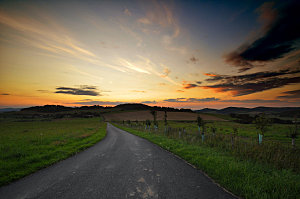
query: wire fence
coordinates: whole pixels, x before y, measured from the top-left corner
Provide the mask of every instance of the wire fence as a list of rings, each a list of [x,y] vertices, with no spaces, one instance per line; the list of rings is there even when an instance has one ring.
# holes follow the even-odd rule
[[[137,121],[134,122],[128,121],[119,122],[113,122],[145,133],[153,134],[162,135],[171,139],[183,141],[189,144],[198,145],[203,145],[218,148],[231,153],[240,158],[248,160],[249,159],[256,161],[270,164],[275,166],[280,169],[288,169],[292,170],[296,172],[300,172],[300,149],[291,147],[283,144],[274,140],[274,141],[269,140],[259,143],[258,140],[252,137],[244,137],[238,136],[233,132],[229,134],[219,133],[217,131],[213,132],[205,131],[195,131],[188,130],[185,128],[176,128],[168,126],[162,126],[158,127],[153,125],[149,125],[145,122]]]

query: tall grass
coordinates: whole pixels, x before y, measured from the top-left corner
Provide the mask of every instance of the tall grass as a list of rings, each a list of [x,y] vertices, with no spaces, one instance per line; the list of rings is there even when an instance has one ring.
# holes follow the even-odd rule
[[[106,124],[99,119],[101,118],[77,119],[62,120],[42,121],[21,122],[0,120],[0,185],[3,185],[20,178],[48,165],[52,164],[90,146],[99,141],[106,135]]]
[[[238,136],[231,133],[214,133],[207,131],[204,135],[204,140],[198,131],[193,130],[192,132],[191,128],[175,128],[160,126],[160,128],[145,128],[144,123],[133,122],[129,123],[123,123],[132,128],[149,133],[163,135],[169,138],[180,140],[182,140],[190,144],[197,145],[203,145],[220,149],[220,150],[229,152],[233,155],[237,157],[242,159],[256,161],[269,164],[279,169],[289,169],[295,172],[300,172],[300,148],[292,148],[292,146],[287,145],[275,140],[268,140],[259,145],[255,137],[250,137]]]

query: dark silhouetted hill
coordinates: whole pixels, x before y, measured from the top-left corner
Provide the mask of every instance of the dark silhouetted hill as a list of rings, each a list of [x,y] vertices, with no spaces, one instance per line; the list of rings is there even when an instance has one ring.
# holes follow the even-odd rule
[[[207,108],[195,111],[201,113],[210,113],[229,114],[233,113],[236,114],[257,114],[261,113],[272,114],[277,114],[283,116],[281,117],[286,116],[290,117],[296,114],[299,114],[300,112],[300,107],[257,107],[253,108],[235,107],[226,107],[228,108],[220,109],[211,109]]]

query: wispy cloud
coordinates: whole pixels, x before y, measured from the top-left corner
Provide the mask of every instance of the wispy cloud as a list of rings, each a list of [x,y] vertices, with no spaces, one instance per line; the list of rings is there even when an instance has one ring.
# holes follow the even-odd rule
[[[128,16],[132,16],[132,14],[129,10],[128,8],[125,8],[123,12],[124,14]]]
[[[169,36],[172,38],[176,38],[180,33],[180,29],[174,16],[172,9],[164,2],[152,1],[152,3],[150,7],[148,9],[145,16],[141,18],[138,19],[138,22],[146,25],[157,24],[161,26],[162,27],[171,27],[173,30],[173,34]]]
[[[174,11],[171,6],[166,3],[167,2],[159,1],[150,1],[153,2],[149,5],[147,10],[145,16],[138,19],[137,22],[142,25],[148,27],[152,27],[155,29],[157,25],[167,31],[159,31],[163,33],[162,36],[161,41],[164,46],[167,50],[174,51],[183,54],[185,54],[187,50],[183,47],[174,46],[173,44],[173,40],[179,36],[181,32],[181,29],[179,25],[177,20],[174,15]],[[146,32],[149,32],[148,28]]]
[[[38,89],[40,90],[35,90],[42,93],[52,93],[52,92],[48,90]]]
[[[1,93],[0,95],[6,96],[11,94],[8,93]]]
[[[23,14],[14,14],[1,10],[0,13],[0,24],[2,24],[14,31],[10,34],[5,36],[12,38],[8,42],[15,42],[17,41],[29,46],[42,50],[46,52],[54,54],[60,57],[67,58],[77,59],[103,67],[108,67],[122,72],[126,72],[123,68],[115,65],[110,64],[101,60],[101,58],[93,52],[85,47],[85,45],[80,42],[72,37],[70,32],[51,17],[47,15],[45,11],[38,12],[38,17],[34,18]]]
[[[120,25],[120,29],[124,32],[129,35],[137,41],[136,45],[137,47],[141,47],[143,43],[143,39],[142,38],[139,34],[132,30],[128,27],[121,24]]]
[[[300,1],[288,1],[283,3],[276,9],[272,7],[273,3],[268,2],[263,4],[258,10],[260,14],[259,19],[264,22],[263,31],[263,35],[254,41],[250,43],[243,44],[241,47],[234,51],[225,55],[225,61],[239,68],[241,73],[255,67],[257,62],[260,63],[274,60],[282,57],[286,54],[296,49],[294,45],[297,40],[300,39],[300,25],[297,21],[300,17]]]
[[[101,96],[100,92],[98,90],[95,86],[82,85],[77,88],[75,87],[57,87],[55,93],[65,94],[74,95],[79,95],[96,96]]]
[[[131,92],[142,93],[146,93],[146,91],[140,90],[131,90]]]
[[[193,56],[189,59],[189,63],[190,62],[194,64],[195,64],[200,60],[194,56]]]
[[[168,76],[166,76],[163,74],[159,72],[158,72],[156,68],[159,68],[159,65],[154,63],[155,62],[152,62],[149,58],[142,56],[138,55],[140,56],[137,57],[141,59],[141,63],[146,66],[147,70],[149,71],[153,74],[162,78],[175,85],[180,85],[180,84],[176,82]],[[162,64],[159,64],[165,68],[169,68],[168,67]]]
[[[169,68],[165,67],[163,71],[163,75],[162,73],[161,77],[167,77],[171,72],[171,70]]]
[[[151,74],[150,72],[144,69],[143,70],[141,66],[138,66],[125,59],[121,58],[119,58],[119,60],[120,64],[127,68],[128,68],[137,72],[149,74]]]

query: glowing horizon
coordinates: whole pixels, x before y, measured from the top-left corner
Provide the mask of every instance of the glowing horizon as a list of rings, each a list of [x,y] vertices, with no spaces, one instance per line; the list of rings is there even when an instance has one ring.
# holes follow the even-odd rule
[[[0,108],[13,107],[24,107],[51,104],[68,106],[97,105],[108,106],[123,103],[142,103],[153,106],[163,106],[198,109],[205,108],[221,108],[231,106],[249,107],[266,106],[300,106],[300,29],[296,19],[300,17],[298,12],[299,2],[291,1],[271,3],[262,1],[250,2],[219,2],[203,1],[199,2],[177,1],[90,1],[76,1],[25,1],[1,1],[0,6]],[[282,24],[286,24],[284,28],[280,28]]]

